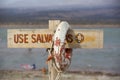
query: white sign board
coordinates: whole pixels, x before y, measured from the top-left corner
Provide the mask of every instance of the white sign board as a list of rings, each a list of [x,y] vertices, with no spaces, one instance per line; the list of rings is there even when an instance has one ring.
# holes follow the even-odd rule
[[[53,35],[54,35],[52,30],[48,29],[8,29],[8,48],[51,48],[52,41]],[[74,28],[74,30],[70,30],[66,36],[66,47],[75,48],[103,48],[103,31],[101,30],[92,30],[90,29],[91,30],[84,29],[86,30],[82,29],[81,30],[79,29],[75,30]]]

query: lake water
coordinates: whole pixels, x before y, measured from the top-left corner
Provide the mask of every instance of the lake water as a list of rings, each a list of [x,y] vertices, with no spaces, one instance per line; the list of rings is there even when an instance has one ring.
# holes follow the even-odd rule
[[[72,63],[69,69],[72,70],[77,70],[75,71],[82,70],[89,70],[102,71],[115,72],[120,73],[120,28],[95,28],[98,29],[103,29],[104,33],[104,48],[102,49],[74,49],[73,52]],[[0,70],[7,69],[21,69],[20,65],[23,64],[36,64],[37,69],[43,68],[43,67],[47,68],[46,60],[47,58],[47,53],[45,49],[32,49],[32,50],[30,53],[28,49],[20,49],[22,48],[16,49],[12,48],[14,49],[7,48],[7,28],[0,28]]]

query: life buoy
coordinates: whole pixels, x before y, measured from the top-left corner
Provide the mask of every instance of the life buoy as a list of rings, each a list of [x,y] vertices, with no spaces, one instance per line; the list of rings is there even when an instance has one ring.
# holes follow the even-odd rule
[[[72,49],[70,48],[65,48],[65,43],[66,35],[68,31],[70,28],[69,24],[65,21],[61,22],[58,26],[54,35],[53,42],[54,42],[53,49],[54,49],[53,54],[54,62],[57,68],[57,69],[62,71],[69,67],[69,66],[71,62],[72,53]]]

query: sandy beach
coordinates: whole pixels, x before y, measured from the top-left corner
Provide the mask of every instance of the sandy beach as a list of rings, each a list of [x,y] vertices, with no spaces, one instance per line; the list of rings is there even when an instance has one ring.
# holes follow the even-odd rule
[[[26,71],[25,69],[25,71],[21,70],[0,70],[0,80],[48,80],[48,74],[46,74],[48,73],[44,74],[39,70],[30,70]],[[62,75],[61,80],[120,80],[120,74],[110,74],[112,75],[108,74],[110,75],[106,74],[105,74],[98,72],[100,73],[92,72],[75,72],[77,73],[73,72],[64,72],[66,73],[62,73]]]

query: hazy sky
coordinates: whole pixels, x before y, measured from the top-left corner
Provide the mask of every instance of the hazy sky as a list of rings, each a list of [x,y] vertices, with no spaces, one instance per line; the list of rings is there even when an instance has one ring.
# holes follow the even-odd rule
[[[66,5],[64,6],[71,5],[78,5],[82,7],[95,7],[99,6],[97,7],[102,6],[118,6],[120,1],[120,0],[0,0],[0,8],[5,7],[14,7],[12,8],[17,7],[15,8],[20,7],[28,8],[29,6],[29,8],[32,7],[42,7],[40,6],[46,7],[61,6]]]

